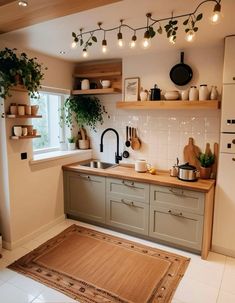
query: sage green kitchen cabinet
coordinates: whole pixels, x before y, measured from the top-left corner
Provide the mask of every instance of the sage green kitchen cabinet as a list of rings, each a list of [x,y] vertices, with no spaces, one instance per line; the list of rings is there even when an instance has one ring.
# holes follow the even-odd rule
[[[175,244],[201,252],[202,244],[204,213],[204,195],[203,193],[171,187],[152,185],[150,187],[150,222],[149,235],[162,241]]]
[[[149,185],[145,183],[138,182],[130,180],[124,180],[113,178],[106,178],[106,224],[112,226],[140,234],[148,235],[149,201]]]
[[[79,219],[83,219],[95,222],[105,223],[105,177],[91,175],[75,172],[64,171],[64,191],[65,209],[65,213]]]

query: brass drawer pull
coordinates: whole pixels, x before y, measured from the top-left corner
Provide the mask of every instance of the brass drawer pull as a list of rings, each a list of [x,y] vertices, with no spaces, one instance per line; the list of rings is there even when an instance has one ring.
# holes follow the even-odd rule
[[[182,189],[181,192],[174,191],[174,189],[170,188],[169,191],[175,195],[182,196],[184,195],[184,191]]]
[[[91,180],[90,176],[87,176],[79,175],[80,178],[91,181]]]
[[[235,161],[235,158],[233,156],[232,161]]]
[[[135,187],[134,184],[134,182],[133,181],[129,183],[128,183],[124,180],[122,180],[122,184],[129,187]]]
[[[178,217],[185,218],[182,213],[183,212],[177,212],[170,210],[168,210],[168,213],[171,215]]]
[[[126,205],[135,207],[134,202],[133,201],[129,202],[127,202],[123,199],[121,199],[121,202]]]
[[[235,77],[233,77],[234,82],[235,81]]]

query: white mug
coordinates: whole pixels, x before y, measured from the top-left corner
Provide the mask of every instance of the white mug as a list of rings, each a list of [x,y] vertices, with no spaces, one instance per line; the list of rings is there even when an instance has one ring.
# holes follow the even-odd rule
[[[136,160],[135,163],[135,171],[140,172],[146,172],[147,170],[147,164],[146,160],[138,159],[140,160]]]
[[[111,84],[111,81],[109,80],[100,80],[100,82],[103,88],[109,88]]]
[[[13,129],[14,135],[18,137],[22,136],[22,127],[20,126],[14,126]]]

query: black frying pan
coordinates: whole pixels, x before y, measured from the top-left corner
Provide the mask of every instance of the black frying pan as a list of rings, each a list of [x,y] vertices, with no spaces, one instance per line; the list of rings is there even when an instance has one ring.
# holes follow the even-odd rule
[[[174,83],[177,85],[182,86],[188,84],[191,80],[193,76],[193,74],[192,70],[190,66],[186,64],[184,64],[184,52],[181,52],[181,63],[178,64],[173,67],[172,68],[170,72],[170,77],[173,83]]]

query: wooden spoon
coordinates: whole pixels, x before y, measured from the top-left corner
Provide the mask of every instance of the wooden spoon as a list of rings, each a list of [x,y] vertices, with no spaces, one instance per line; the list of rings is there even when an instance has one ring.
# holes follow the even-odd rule
[[[133,128],[133,135],[132,139],[131,146],[133,150],[139,150],[141,146],[141,144],[139,138],[137,136],[136,132],[136,128]]]

